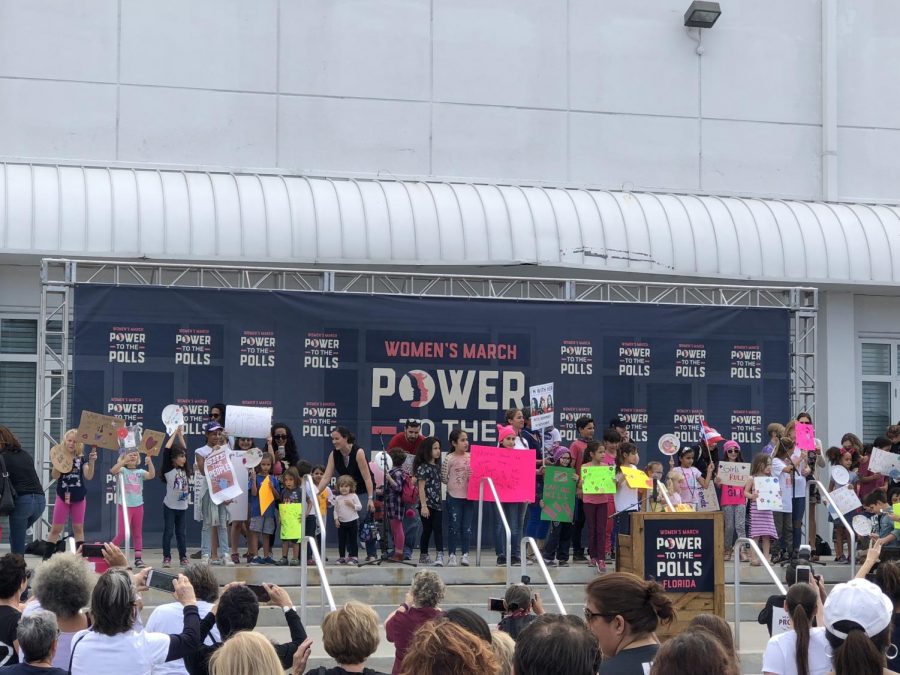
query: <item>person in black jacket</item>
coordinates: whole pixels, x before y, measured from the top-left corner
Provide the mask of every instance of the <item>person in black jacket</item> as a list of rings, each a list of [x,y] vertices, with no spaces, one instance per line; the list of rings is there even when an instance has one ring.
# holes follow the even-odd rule
[[[214,626],[218,626],[223,643],[238,631],[251,631],[255,629],[259,612],[259,603],[255,593],[241,582],[232,582],[226,586],[218,601],[207,615],[200,621],[201,642],[205,640]],[[298,614],[294,609],[289,595],[286,590],[276,585],[264,583],[264,588],[268,591],[271,604],[282,607],[290,630],[291,642],[273,645],[281,663],[285,669],[291,669],[294,655],[298,648],[307,638],[307,634]],[[221,647],[222,643],[216,643],[211,646],[205,644],[184,659],[187,670],[190,675],[208,675],[208,664],[210,656]]]
[[[15,492],[15,509],[9,514],[10,532],[9,536],[11,553],[25,554],[25,542],[26,532],[43,514],[46,504],[44,491],[36,471],[34,458],[24,450],[16,437],[9,428],[0,425],[0,459],[9,475],[9,480]]]

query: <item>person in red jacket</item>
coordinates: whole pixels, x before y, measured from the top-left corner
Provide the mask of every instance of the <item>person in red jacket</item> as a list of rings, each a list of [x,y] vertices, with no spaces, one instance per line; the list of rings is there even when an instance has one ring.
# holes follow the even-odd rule
[[[414,419],[408,419],[405,423],[403,432],[398,433],[392,437],[387,446],[388,450],[397,447],[401,448],[407,455],[414,456],[419,445],[424,438],[421,433],[421,424],[420,420]]]

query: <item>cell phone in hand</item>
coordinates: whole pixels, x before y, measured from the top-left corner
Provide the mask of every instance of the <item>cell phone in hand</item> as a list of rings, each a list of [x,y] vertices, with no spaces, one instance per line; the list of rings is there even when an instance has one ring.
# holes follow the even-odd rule
[[[252,591],[256,595],[258,602],[268,602],[270,599],[270,595],[267,589],[261,585],[257,585],[249,584],[245,586]]]
[[[149,574],[146,582],[148,587],[167,592],[174,592],[174,581],[177,577],[177,575],[152,569]]]
[[[796,569],[796,583],[809,583],[813,582],[813,579],[810,566],[797,566]]]
[[[489,598],[489,611],[498,612],[505,612],[505,604],[503,599],[499,598]]]
[[[81,553],[84,558],[103,558],[104,544],[88,544],[86,543],[81,545]]]

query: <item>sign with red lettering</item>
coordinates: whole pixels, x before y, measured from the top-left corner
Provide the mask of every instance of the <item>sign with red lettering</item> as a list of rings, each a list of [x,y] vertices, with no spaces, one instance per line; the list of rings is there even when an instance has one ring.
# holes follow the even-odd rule
[[[482,478],[488,476],[492,478],[495,488],[502,503],[521,503],[534,501],[536,485],[536,454],[534,450],[526,450],[474,445],[471,448],[471,457],[470,461],[471,471],[467,496],[469,500],[479,500],[479,486]],[[486,502],[494,502],[489,486],[485,485],[484,498]]]
[[[665,591],[671,593],[694,592],[714,592],[714,519],[676,521],[648,519],[644,521],[645,576],[662,585]]]

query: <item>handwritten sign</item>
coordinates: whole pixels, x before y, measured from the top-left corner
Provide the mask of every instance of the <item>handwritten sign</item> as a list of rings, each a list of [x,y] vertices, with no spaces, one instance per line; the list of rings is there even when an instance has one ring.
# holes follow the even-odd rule
[[[720,462],[718,469],[718,476],[722,484],[731,486],[744,487],[750,478],[750,463],[732,462]]]
[[[270,434],[273,411],[272,407],[257,407],[233,405],[229,404],[226,408],[227,412],[227,432],[236,437],[259,438],[266,438]]]
[[[54,468],[61,474],[69,473],[73,467],[73,457],[68,452],[63,444],[57,444],[51,448],[50,453],[51,462]]]
[[[165,440],[165,434],[161,432],[150,430],[144,430],[142,436],[139,448],[140,452],[153,457],[158,456]]]
[[[855,491],[849,486],[843,486],[837,488],[831,492],[829,494],[835,506],[841,514],[847,514],[862,507],[861,501]]]
[[[697,493],[698,498],[697,507],[697,512],[702,512],[719,511],[719,500],[714,486],[711,482],[710,485],[706,488],[699,489]]]
[[[303,513],[303,504],[302,503],[285,503],[279,505],[280,525],[280,534],[282,541],[289,541],[300,540],[302,537]]]
[[[815,442],[815,430],[812,424],[801,423],[797,422],[795,426],[795,436],[796,440],[795,445],[797,449],[809,451],[816,449]]]
[[[119,432],[125,429],[125,423],[123,419],[87,411],[83,411],[77,431],[77,441],[90,445],[95,445],[102,448],[118,451],[120,447]]]
[[[548,383],[529,387],[529,396],[531,400],[531,429],[547,429],[553,426],[554,412],[554,383]]]
[[[638,489],[652,489],[653,484],[651,478],[644,472],[635,468],[622,466],[620,470],[625,478],[628,487]]]
[[[872,472],[887,475],[893,477],[895,472],[900,473],[900,456],[878,448],[873,448],[868,468]]]
[[[613,466],[604,466],[582,465],[581,469],[582,489],[583,494],[613,494],[617,491],[614,476],[615,470]]]
[[[223,446],[222,448],[212,453],[206,458],[204,467],[210,498],[216,505],[234,499],[244,492],[239,483],[232,464],[227,447]]]
[[[574,469],[562,467],[546,466],[544,478],[543,505],[541,512],[541,520],[570,523],[573,521],[576,498],[576,479]]]
[[[534,450],[525,450],[473,445],[470,454],[470,478],[468,486],[467,499],[478,501],[481,478],[488,476],[492,478],[501,503],[521,503],[534,501],[536,480],[536,454]],[[494,501],[489,488],[485,484],[484,493],[484,501]]]
[[[757,504],[757,510],[762,511],[780,511],[782,507],[782,498],[778,478],[770,476],[754,476],[754,489],[758,493]]]

